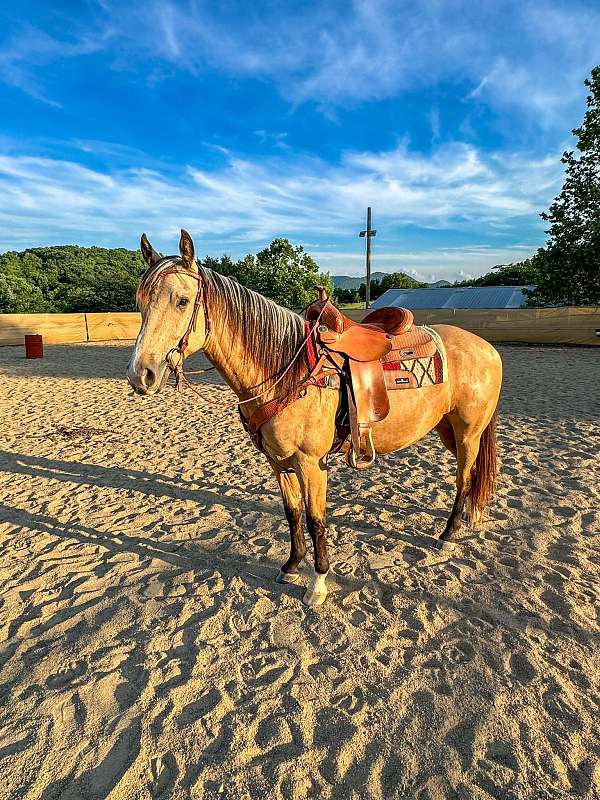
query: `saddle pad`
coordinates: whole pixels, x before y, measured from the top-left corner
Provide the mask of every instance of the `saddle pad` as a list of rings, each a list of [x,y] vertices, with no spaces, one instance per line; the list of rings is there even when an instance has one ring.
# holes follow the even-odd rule
[[[381,359],[385,362],[398,362],[406,359],[415,358],[429,357],[434,355],[438,348],[436,340],[432,336],[432,330],[423,326],[413,326],[409,331],[392,337],[392,344],[390,352]]]
[[[398,349],[393,348],[382,360],[386,386],[387,390],[415,388],[442,383],[447,379],[447,359],[444,345],[438,333],[429,327],[420,326],[409,333],[397,338],[402,340],[402,347]],[[408,343],[405,338],[414,331],[421,334],[414,337],[414,342]],[[411,357],[408,353],[416,353],[419,357]]]

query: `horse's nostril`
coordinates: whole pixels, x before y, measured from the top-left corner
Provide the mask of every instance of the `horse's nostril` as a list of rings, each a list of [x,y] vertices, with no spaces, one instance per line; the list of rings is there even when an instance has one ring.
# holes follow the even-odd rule
[[[145,368],[141,371],[140,378],[140,382],[143,387],[147,390],[151,388],[154,384],[156,380],[155,373],[149,368]]]

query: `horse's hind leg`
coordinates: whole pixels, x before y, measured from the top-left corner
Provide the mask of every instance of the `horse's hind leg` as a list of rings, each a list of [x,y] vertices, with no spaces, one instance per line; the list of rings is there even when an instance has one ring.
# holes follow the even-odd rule
[[[452,426],[454,438],[457,462],[456,485],[456,494],[451,513],[444,530],[440,538],[445,541],[452,541],[460,529],[462,520],[462,513],[471,488],[473,472],[479,450],[481,434],[481,430],[468,427],[464,429],[459,425]],[[451,449],[446,442],[442,436],[445,445]]]
[[[456,456],[456,442],[453,429],[451,424],[447,418],[443,417],[435,428],[444,446],[452,453]]]
[[[302,518],[302,499],[301,490],[297,475],[293,472],[281,471],[273,464],[282,495],[285,512],[290,529],[291,545],[289,558],[282,566],[276,580],[280,583],[297,583],[300,577],[298,568],[306,553],[306,546]]]

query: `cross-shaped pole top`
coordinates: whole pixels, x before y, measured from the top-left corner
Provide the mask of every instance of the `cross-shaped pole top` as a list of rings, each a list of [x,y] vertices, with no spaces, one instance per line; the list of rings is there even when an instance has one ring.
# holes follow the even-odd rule
[[[378,232],[372,228],[371,221],[371,207],[368,207],[367,212],[367,225],[366,229],[359,232],[359,238],[366,238],[366,292],[365,296],[366,308],[369,309],[370,299],[371,265],[371,240]]]

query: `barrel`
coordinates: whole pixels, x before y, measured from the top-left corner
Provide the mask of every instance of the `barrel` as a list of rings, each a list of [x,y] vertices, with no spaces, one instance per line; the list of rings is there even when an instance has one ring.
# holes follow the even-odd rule
[[[42,335],[36,334],[27,334],[25,337],[25,350],[26,358],[32,359],[35,358],[43,358],[43,339]]]

